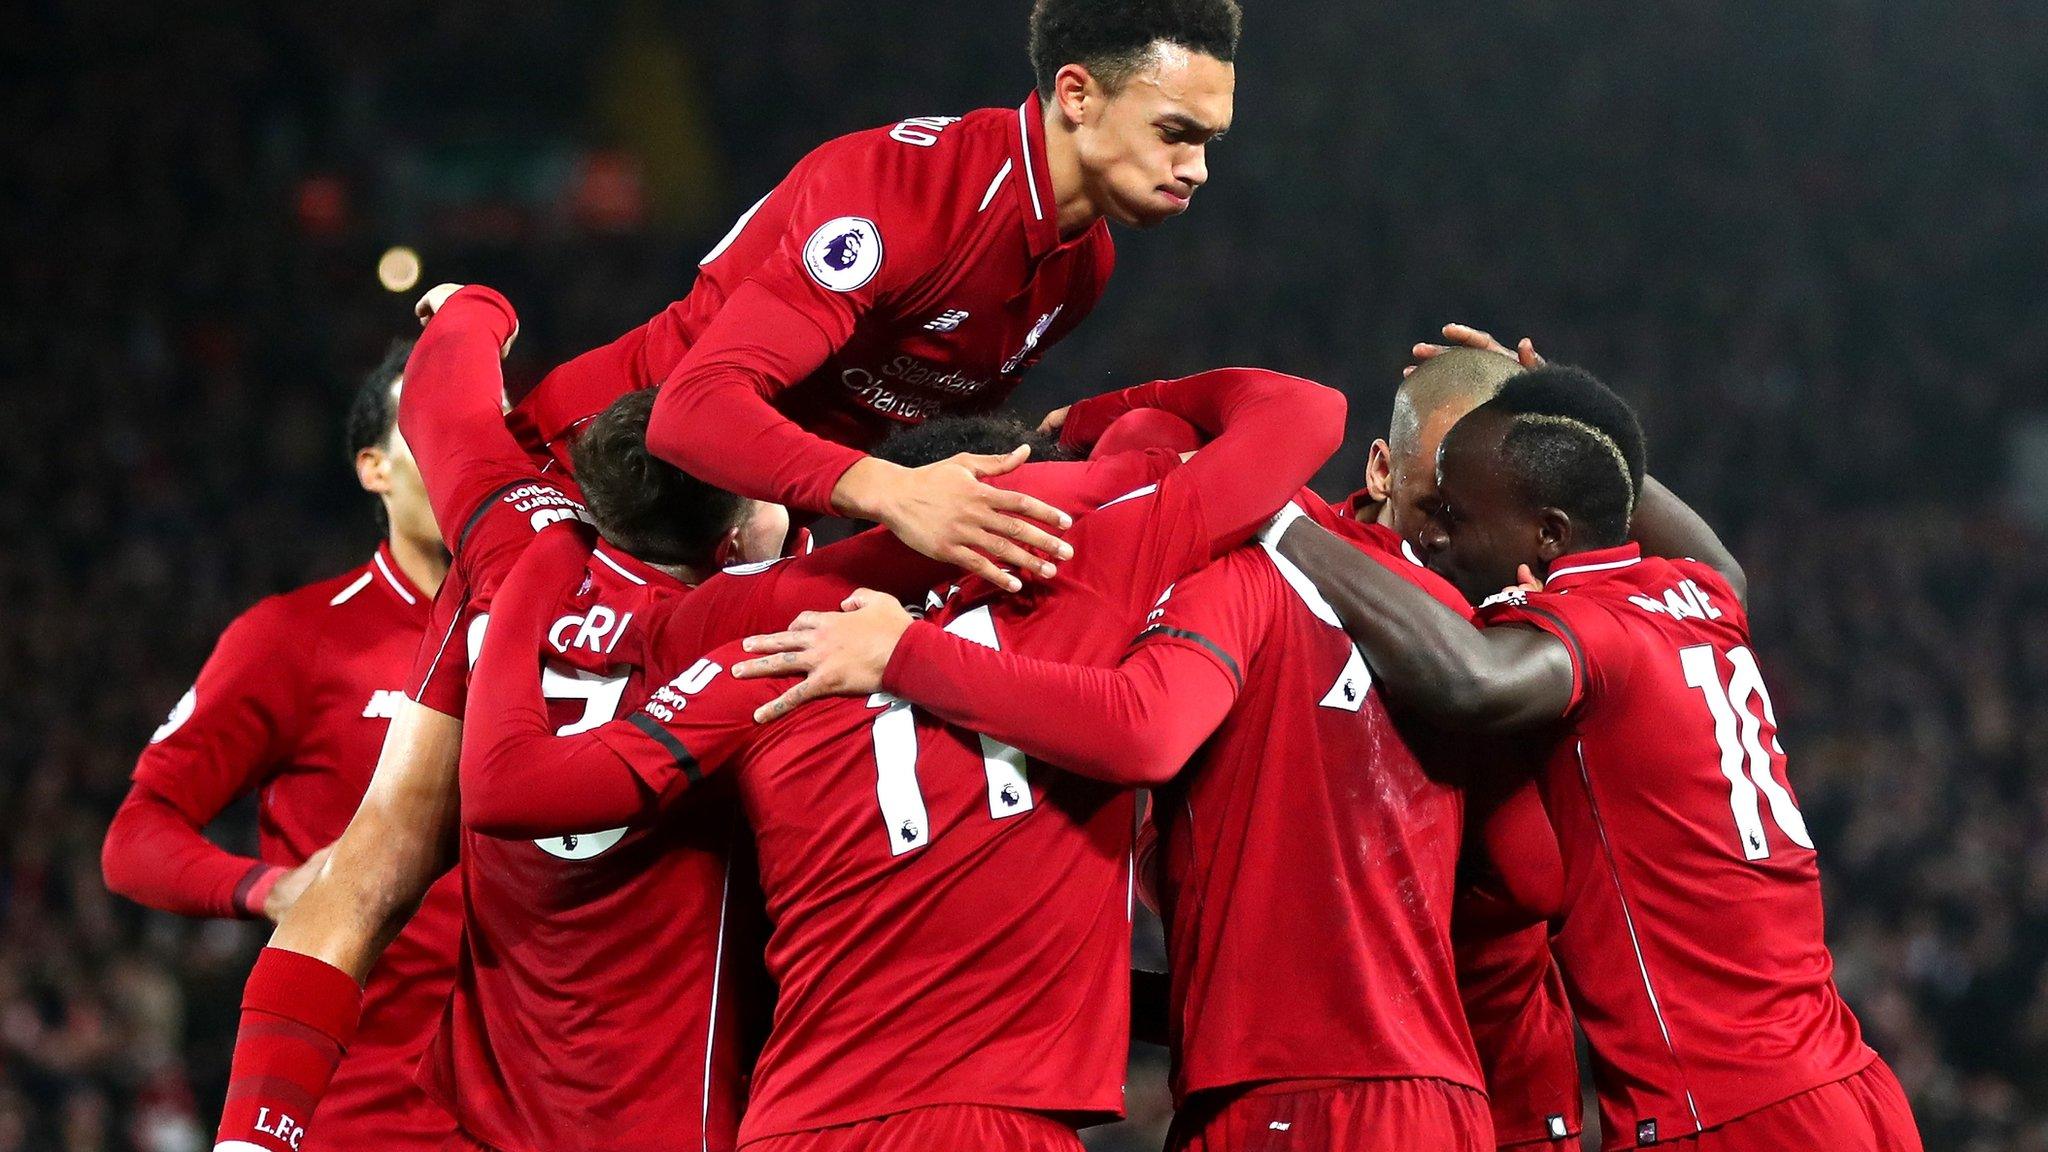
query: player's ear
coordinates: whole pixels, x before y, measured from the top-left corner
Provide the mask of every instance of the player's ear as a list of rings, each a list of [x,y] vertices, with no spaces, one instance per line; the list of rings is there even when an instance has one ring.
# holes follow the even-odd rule
[[[1560,556],[1566,555],[1573,551],[1573,539],[1575,527],[1567,513],[1554,507],[1546,507],[1537,510],[1536,517],[1537,553],[1545,569]]]
[[[713,558],[713,568],[721,568],[731,566],[742,561],[740,543],[742,526],[736,525],[727,530],[714,551]]]
[[[1107,94],[1085,66],[1078,63],[1068,63],[1060,68],[1054,77],[1052,102],[1070,127],[1078,127],[1087,121],[1092,103],[1098,103],[1106,98]]]
[[[361,449],[356,453],[355,464],[360,486],[368,493],[383,495],[393,490],[391,456],[381,448],[370,447]]]
[[[1375,439],[1371,445],[1364,475],[1364,486],[1369,496],[1376,502],[1385,502],[1391,497],[1391,447],[1385,439]]]

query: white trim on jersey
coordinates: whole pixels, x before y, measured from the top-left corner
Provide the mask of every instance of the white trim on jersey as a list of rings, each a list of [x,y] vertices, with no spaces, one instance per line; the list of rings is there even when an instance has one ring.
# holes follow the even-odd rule
[[[636,585],[645,586],[647,581],[624,568],[604,553],[601,547],[593,549],[593,556],[619,575]]]
[[[213,1147],[213,1152],[270,1152],[265,1147],[251,1142],[235,1140],[217,1142]]]
[[[714,968],[707,1034],[703,1087],[700,1097],[701,1108],[700,1129],[702,1152],[709,1152],[708,1122],[715,1041],[718,1019],[719,990],[722,972],[723,944],[729,908],[731,861],[727,858],[721,895],[721,909],[714,955]]]
[[[1632,557],[1626,559],[1593,564],[1581,565],[1552,569],[1545,580],[1553,580],[1560,576],[1578,573],[1612,570],[1640,564],[1641,557]]]
[[[1013,169],[1013,161],[1006,159],[989,185],[977,209],[978,213],[987,209],[999,189]]]
[[[351,599],[370,583],[374,577],[373,573],[366,571],[355,581],[331,598],[329,602],[329,606],[338,606],[345,603]]]
[[[1676,1052],[1669,1028],[1644,957],[1628,900],[1623,890],[1620,872],[1606,827],[1594,796],[1583,748],[1583,740],[1574,744],[1590,811],[1608,863],[1617,901],[1620,907],[1647,997],[1673,1065],[1682,1071],[1683,1066]],[[1684,1089],[1686,1101],[1697,1133],[1705,1131],[1688,1083]],[[1622,563],[1588,566],[1594,568],[1619,567]]]
[[[389,568],[381,551],[373,554],[373,561],[393,590],[398,595],[409,605],[417,604],[417,598],[403,586]]]
[[[1158,486],[1157,482],[1139,488],[1115,498],[1099,506],[1097,511],[1131,500],[1156,493]]]
[[[1042,220],[1043,216],[1036,183],[1034,170],[1031,160],[1027,113],[1032,102],[1028,101],[1018,108],[1020,138],[1025,174],[1030,195],[1034,220]]]

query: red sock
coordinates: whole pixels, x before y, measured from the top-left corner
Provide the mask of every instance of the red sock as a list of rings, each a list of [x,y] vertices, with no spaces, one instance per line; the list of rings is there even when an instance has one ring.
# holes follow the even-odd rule
[[[268,946],[260,954],[247,981],[216,1152],[296,1152],[304,1137],[305,1127],[356,1030],[363,991],[347,973],[313,957]]]

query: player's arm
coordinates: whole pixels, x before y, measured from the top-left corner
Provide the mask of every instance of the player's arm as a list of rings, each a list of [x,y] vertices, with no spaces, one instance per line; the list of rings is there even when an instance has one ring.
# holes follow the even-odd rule
[[[1342,443],[1347,406],[1342,393],[1309,380],[1262,369],[1225,368],[1125,389],[1116,405],[1162,409],[1184,419],[1210,442],[1160,484],[1163,500],[1169,484],[1174,487],[1175,515],[1190,515],[1196,523],[1178,527],[1180,532],[1191,533],[1206,562],[1245,542],[1315,474]]]
[[[441,285],[423,297],[418,309],[427,323],[407,362],[399,402],[398,425],[415,457],[444,541],[457,556],[478,512],[501,486],[532,476],[533,467],[503,420],[502,355],[518,331],[517,315],[503,295],[483,286]]]
[[[765,722],[816,696],[889,692],[909,700],[942,719],[1021,749],[1026,755],[1083,776],[1125,786],[1146,787],[1169,781],[1227,715],[1240,685],[1222,662],[1187,645],[1141,643],[1115,668],[1097,668],[1029,658],[985,647],[911,618],[892,598],[862,589],[847,600],[845,613],[802,613],[789,631],[750,639],[748,648],[765,654],[734,666],[736,678],[803,675],[807,678],[755,712]]]
[[[957,573],[955,566],[932,559],[910,548],[885,529],[873,529],[793,559],[773,571],[774,593],[757,601],[756,617],[740,632],[778,628],[800,610],[837,603],[858,588],[870,587],[904,599],[913,599]],[[1021,449],[1003,457],[962,455],[950,458],[979,471],[985,482],[1083,515],[1164,475],[1180,464],[1178,454],[1158,449],[1122,453],[1113,458],[1076,462],[1022,463],[1026,458]],[[1044,579],[1056,575],[1057,562],[1073,555],[1064,541],[1046,558],[1031,557],[1026,570]]]
[[[593,732],[556,737],[541,688],[540,663],[549,611],[581,574],[590,554],[590,540],[580,532],[557,529],[536,536],[498,590],[478,661],[472,670],[460,770],[461,818],[464,826],[481,834],[512,839],[571,834],[628,824],[650,813],[659,797]]]
[[[1640,545],[1645,554],[1666,558],[1690,558],[1710,566],[1725,579],[1740,602],[1747,606],[1747,578],[1739,563],[1707,522],[1673,492],[1653,477],[1646,475],[1631,521],[1631,538]]]
[[[226,629],[193,686],[138,758],[132,789],[110,825],[102,850],[103,877],[109,890],[147,906],[187,916],[251,918],[280,916],[310,872],[284,883],[291,870],[223,850],[206,839],[201,831],[236,799],[258,786],[289,752],[299,728],[299,664],[292,650],[296,637],[283,601],[271,600],[255,606]]]
[[[904,173],[878,153],[849,148],[817,163],[803,179],[779,243],[730,295],[663,384],[647,430],[650,452],[701,479],[744,496],[879,522],[924,554],[999,582],[991,547],[1004,538],[1049,551],[1053,541],[1039,526],[1064,527],[1059,518],[946,467],[904,468],[806,431],[774,407],[773,398],[816,373],[852,337],[858,322],[922,280],[944,257],[952,238],[935,233],[922,200],[931,190],[897,186]]]
[[[1577,673],[1565,644],[1549,634],[1517,626],[1478,629],[1416,586],[1301,515],[1286,525],[1278,549],[1310,578],[1334,609],[1390,698],[1447,727],[1505,732],[1558,718],[1574,702]]]

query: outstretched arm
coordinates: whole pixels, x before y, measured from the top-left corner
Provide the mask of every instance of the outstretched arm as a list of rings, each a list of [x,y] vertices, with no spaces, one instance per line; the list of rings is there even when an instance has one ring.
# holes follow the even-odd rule
[[[1494,731],[1512,730],[1555,719],[1564,713],[1573,698],[1574,675],[1569,653],[1558,639],[1533,630],[1515,627],[1476,629],[1442,604],[1305,517],[1296,517],[1286,529],[1278,549],[1312,580],[1332,606],[1389,696],[1440,724]]]
[[[907,699],[943,719],[1017,748],[1033,758],[1086,777],[1131,787],[1148,787],[1169,781],[1228,715],[1239,685],[1215,659],[1178,644],[1146,643],[1136,646],[1116,668],[1100,668],[1030,658],[984,646],[913,618],[890,597],[863,588],[845,601],[845,612],[803,612],[786,632],[750,639],[747,649],[764,654],[734,666],[733,675],[742,679],[801,675],[807,678],[755,712],[757,721],[772,720],[811,698],[885,691]]]

